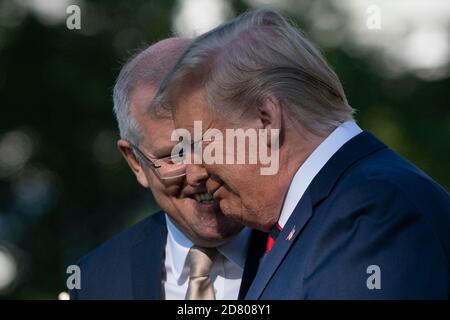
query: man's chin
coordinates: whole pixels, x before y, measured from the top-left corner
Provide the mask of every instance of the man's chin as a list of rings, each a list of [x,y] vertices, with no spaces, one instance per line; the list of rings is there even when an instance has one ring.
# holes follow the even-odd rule
[[[208,247],[216,247],[224,244],[231,240],[235,236],[242,230],[243,226],[241,225],[233,225],[232,228],[227,228],[226,230],[223,228],[211,228],[209,229],[201,228],[201,230],[196,230],[197,235],[196,244],[201,246]]]
[[[242,230],[244,226],[222,213],[218,201],[206,202],[199,202],[190,198],[186,198],[184,202],[185,207],[182,209],[186,210],[190,207],[195,218],[191,220],[194,224],[191,225],[191,229],[196,233],[198,242],[202,242],[202,244],[198,243],[196,244],[211,247],[220,245],[227,242]]]

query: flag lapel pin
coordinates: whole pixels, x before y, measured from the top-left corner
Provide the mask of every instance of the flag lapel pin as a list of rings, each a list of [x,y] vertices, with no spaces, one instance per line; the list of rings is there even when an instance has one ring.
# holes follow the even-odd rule
[[[287,242],[288,241],[292,240],[294,233],[295,235],[296,230],[295,225],[294,226],[286,238]]]

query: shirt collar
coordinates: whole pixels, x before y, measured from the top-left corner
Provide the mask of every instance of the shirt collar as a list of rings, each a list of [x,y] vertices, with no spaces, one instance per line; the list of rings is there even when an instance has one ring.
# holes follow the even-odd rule
[[[292,180],[287,193],[285,199],[278,223],[283,228],[303,195],[313,179],[320,171],[328,161],[344,144],[355,136],[362,132],[361,128],[353,121],[346,121],[338,127],[318,146],[298,169]]]
[[[181,276],[188,253],[193,244],[176,226],[172,221],[166,213],[166,222],[168,230],[168,236],[167,241],[168,249],[170,253],[169,256],[171,268],[178,282],[178,280]]]
[[[181,231],[178,228],[166,213],[166,220],[168,231],[168,249],[170,252],[170,260],[169,262],[172,268],[173,273],[178,282],[182,274],[189,250],[193,245],[192,241]],[[223,245],[217,247],[217,250],[230,261],[243,270],[244,269],[251,232],[250,228],[245,227],[240,232],[229,241]]]

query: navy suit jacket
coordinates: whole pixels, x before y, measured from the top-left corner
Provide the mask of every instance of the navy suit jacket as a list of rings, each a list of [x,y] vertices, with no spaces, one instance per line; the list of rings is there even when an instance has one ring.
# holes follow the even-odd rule
[[[165,275],[164,268],[165,248],[167,236],[167,229],[165,217],[162,211],[147,218],[119,234],[80,260],[78,264],[81,270],[81,289],[70,290],[71,300],[90,300],[94,299],[102,300],[106,299],[110,300],[122,299],[155,300],[164,299],[164,290],[162,284],[162,280]],[[239,295],[239,300],[244,297],[256,273],[258,262],[264,251],[264,242],[267,236],[261,232],[252,231],[248,253]]]
[[[396,154],[370,133],[363,132],[346,143],[326,164],[310,184],[278,237],[272,251],[263,258],[256,276],[245,299],[449,299],[450,198],[448,193],[424,173]],[[374,274],[378,277],[380,289],[373,288]],[[375,273],[372,268],[378,267],[380,271]]]

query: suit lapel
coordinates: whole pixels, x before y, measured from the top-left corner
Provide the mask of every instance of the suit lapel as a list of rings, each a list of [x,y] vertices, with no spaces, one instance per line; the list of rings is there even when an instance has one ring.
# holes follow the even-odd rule
[[[301,232],[312,215],[312,209],[310,196],[308,191],[306,191],[291,217],[281,232],[278,236],[274,246],[272,249],[262,260],[256,276],[246,296],[246,299],[253,300],[258,299],[270,280],[291,246]]]
[[[265,243],[267,238],[267,234],[261,231],[257,230],[252,230],[251,237],[247,253],[248,251],[246,260],[239,293],[238,298],[239,300],[243,300],[255,276],[259,266],[259,262],[264,253],[265,249]]]
[[[369,132],[363,132],[353,138],[341,147],[326,164],[313,180],[300,200],[291,216],[284,227],[271,251],[263,258],[255,278],[245,298],[251,300],[259,299],[261,295],[290,248],[302,231],[313,214],[313,209],[315,205],[328,196],[334,186],[345,171],[348,168],[356,162],[381,149],[386,148],[385,145]]]
[[[133,298],[139,300],[158,300],[162,298],[162,287],[163,265],[167,232],[167,228],[165,222],[165,217],[163,213],[157,213],[152,218],[141,236],[136,242],[132,249],[131,256],[131,274],[133,290]]]

